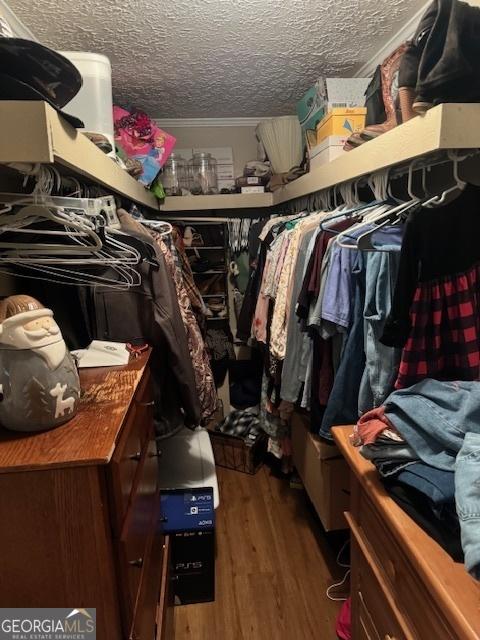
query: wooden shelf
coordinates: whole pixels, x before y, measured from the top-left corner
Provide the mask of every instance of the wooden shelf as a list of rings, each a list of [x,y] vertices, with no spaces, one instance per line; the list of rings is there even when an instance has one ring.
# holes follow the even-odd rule
[[[354,179],[388,167],[402,164],[439,151],[451,149],[471,149],[480,148],[480,104],[442,104],[378,137],[324,165],[317,167],[310,172],[276,191],[273,195],[273,204],[277,205],[295,198],[301,197],[346,181]]]
[[[189,211],[212,210],[231,209],[260,208],[272,206],[272,193],[251,193],[249,194],[228,194],[188,196],[174,196],[166,197],[164,203],[160,205],[161,211],[170,212]]]
[[[303,197],[346,181],[355,179],[389,167],[405,164],[414,159],[450,149],[473,149],[480,148],[480,104],[452,104],[440,104],[424,114],[413,119],[324,165],[314,168],[311,172],[284,186],[273,193],[208,196],[193,196],[166,199],[166,204],[161,207],[164,211],[240,208],[253,205],[258,208],[276,206],[293,199]]]
[[[402,125],[323,166],[317,167],[308,174],[271,193],[167,197],[159,209],[166,213],[194,211],[268,208],[386,168],[407,163],[413,159],[449,149],[480,149],[480,104],[442,104]],[[55,163],[104,186],[111,191],[149,208],[159,210],[158,202],[154,196],[98,149],[84,136],[65,122],[50,106],[43,102],[1,101],[0,106],[0,164],[19,163]]]
[[[68,169],[77,176],[83,176],[94,182],[101,184],[110,191],[143,206],[158,211],[158,201],[155,196],[94,145],[88,138],[65,122],[54,109],[44,102],[14,101],[0,101],[0,164],[21,163],[30,164],[34,163],[57,164]]]

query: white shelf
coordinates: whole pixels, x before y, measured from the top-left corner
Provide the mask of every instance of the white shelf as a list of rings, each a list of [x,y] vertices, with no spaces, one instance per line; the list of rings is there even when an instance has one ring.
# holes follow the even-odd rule
[[[480,149],[480,104],[443,104],[375,139],[325,165],[316,168],[306,175],[272,193],[167,197],[159,209],[166,213],[194,211],[268,208],[386,168],[407,163],[414,159],[447,149]],[[83,176],[103,185],[109,190],[147,207],[158,210],[158,202],[154,196],[93,145],[87,138],[67,124],[50,106],[43,102],[11,101],[0,101],[0,164],[19,163],[56,163],[69,169],[75,174]]]
[[[96,183],[101,184],[113,193],[123,196],[136,203],[158,211],[158,201],[155,196],[94,145],[88,138],[65,122],[54,109],[44,102],[14,101],[0,101],[0,164],[20,163],[24,164],[39,163],[58,164],[71,170],[76,176],[83,176]]]
[[[169,196],[165,198],[165,202],[159,206],[162,211],[168,212],[213,210],[222,209],[259,208],[272,206],[272,193],[251,193],[249,194],[229,194],[186,196]]]
[[[425,115],[417,117],[372,140],[301,177],[276,191],[273,195],[273,204],[275,205],[331,187],[336,184],[357,178],[385,168],[403,164],[438,151],[452,149],[471,149],[480,148],[480,104],[443,104],[430,109]]]
[[[405,164],[414,159],[429,155],[439,151],[451,149],[473,149],[480,148],[480,104],[452,104],[441,104],[428,111],[425,115],[417,117],[322,166],[314,168],[311,172],[284,186],[273,193],[208,196],[195,196],[168,198],[161,208],[165,211],[177,211],[213,209],[244,208],[248,206],[269,207],[281,204],[290,200],[308,195],[346,181],[355,179],[389,167]]]

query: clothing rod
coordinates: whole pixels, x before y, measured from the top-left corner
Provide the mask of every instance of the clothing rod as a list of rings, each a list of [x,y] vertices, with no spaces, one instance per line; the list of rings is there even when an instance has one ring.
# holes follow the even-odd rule
[[[389,180],[393,179],[397,179],[409,173],[411,164],[414,164],[414,172],[419,170],[432,168],[444,164],[452,162],[452,159],[448,157],[448,149],[444,152],[438,152],[425,158],[419,157],[399,166],[392,166],[389,170],[388,176]],[[367,183],[370,176],[387,170],[383,169],[378,171],[372,172],[363,176],[359,176],[359,186],[363,186]],[[320,190],[311,195],[318,194],[338,187],[349,182],[355,182],[355,179],[346,181],[340,182],[325,189]],[[465,149],[465,156],[472,157],[480,153],[480,149]]]
[[[303,196],[285,202],[275,207],[272,213],[281,215],[298,213],[302,211],[312,212],[317,211],[321,208],[320,202],[321,194],[330,193],[334,190],[338,190],[341,185],[358,181],[358,187],[367,186],[370,175],[375,175],[387,170],[387,168],[383,168],[366,174],[350,180],[346,180]],[[448,156],[449,149],[445,149],[422,157],[420,156],[400,165],[393,165],[388,169],[389,173],[388,176],[389,180],[395,180],[407,174],[412,163],[414,164],[414,173],[425,168],[431,168],[453,162]],[[466,160],[466,162],[480,153],[480,149],[455,149],[455,152],[463,152],[470,157]],[[462,161],[458,166],[462,167]]]
[[[162,214],[162,218],[168,219],[168,221],[177,221],[183,223],[195,223],[206,224],[219,223],[217,224],[225,223],[233,219],[243,219],[238,216],[224,217],[198,217],[198,218],[190,216],[191,217],[181,217],[177,215],[167,214]]]

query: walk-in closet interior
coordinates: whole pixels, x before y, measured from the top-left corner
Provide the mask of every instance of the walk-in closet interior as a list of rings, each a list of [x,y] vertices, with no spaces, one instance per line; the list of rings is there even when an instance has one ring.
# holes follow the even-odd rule
[[[422,0],[285,0],[134,0],[73,3],[66,0],[0,0],[0,640],[480,640],[480,0]]]

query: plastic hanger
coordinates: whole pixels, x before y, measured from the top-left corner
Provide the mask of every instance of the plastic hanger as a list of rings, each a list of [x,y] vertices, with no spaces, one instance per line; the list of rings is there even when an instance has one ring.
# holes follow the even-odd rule
[[[458,172],[458,163],[467,159],[469,155],[460,156],[459,154],[449,150],[448,155],[449,159],[452,160],[453,166],[453,177],[455,181],[455,185],[443,191],[443,193],[439,196],[435,196],[423,203],[423,206],[431,207],[444,204],[448,195],[457,191],[461,191],[465,189],[467,183],[460,179]]]
[[[335,242],[340,246],[344,248],[354,249],[357,248],[357,236],[351,234],[356,230],[366,227],[370,230],[371,221],[376,219],[379,215],[384,215],[389,208],[385,201],[387,197],[388,169],[373,173],[368,179],[368,185],[376,199],[375,201],[356,208],[356,212],[362,216],[362,220],[348,229],[336,234]],[[354,244],[342,241],[346,238],[353,240]]]
[[[401,203],[393,207],[389,205],[381,205],[377,211],[373,211],[372,215],[368,215],[359,223],[348,230],[351,234],[359,229],[366,228],[365,233],[358,235],[354,244],[350,244],[342,241],[342,238],[348,236],[344,231],[337,236],[336,241],[342,248],[353,249],[374,250],[371,240],[371,236],[381,228],[388,224],[392,224],[394,218],[398,218],[409,209],[419,204],[421,200],[413,192],[413,170],[416,161],[412,161],[409,166],[407,185],[407,191],[411,201]],[[385,179],[388,178],[388,173],[379,173],[377,185],[373,179],[370,184],[375,195],[382,195],[388,193],[388,188]],[[378,226],[377,222],[383,223]]]

